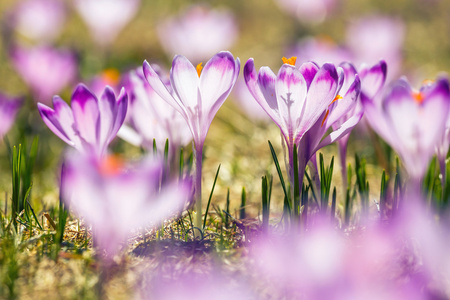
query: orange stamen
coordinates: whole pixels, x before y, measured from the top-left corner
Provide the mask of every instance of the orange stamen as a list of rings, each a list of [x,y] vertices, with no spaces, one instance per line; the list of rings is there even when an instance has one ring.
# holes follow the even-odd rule
[[[295,66],[296,61],[297,57],[293,56],[290,58],[282,57],[282,60],[284,64],[288,64],[294,66]]]
[[[422,93],[420,92],[413,92],[412,97],[413,95],[414,100],[419,104],[422,104],[423,100],[424,102],[424,97]]]
[[[329,114],[329,110],[327,109],[325,116],[321,124],[321,128],[323,126]]]
[[[197,73],[200,78],[200,76],[203,68],[202,63],[202,62],[200,63],[196,66]]]
[[[330,104],[330,105],[336,101],[342,99],[343,99],[343,97],[339,95],[337,95],[334,99]]]
[[[105,69],[102,74],[102,78],[108,86],[109,85],[114,86],[118,84],[120,79],[120,73],[117,69],[111,68],[107,69]]]
[[[116,175],[120,173],[124,166],[125,165],[123,159],[116,155],[108,155],[107,157],[102,160],[100,164],[99,169],[100,174],[105,175]]]

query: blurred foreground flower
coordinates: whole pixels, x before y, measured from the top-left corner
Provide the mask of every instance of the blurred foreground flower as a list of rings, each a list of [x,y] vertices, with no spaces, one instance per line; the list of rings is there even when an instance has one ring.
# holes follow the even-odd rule
[[[196,69],[186,57],[179,55],[175,56],[172,65],[170,72],[170,80],[173,91],[168,90],[164,82],[146,60],[143,67],[145,77],[150,85],[158,95],[179,111],[186,121],[193,136],[195,149],[196,167],[195,187],[197,216],[195,226],[201,228],[202,215],[201,211],[201,184],[203,147],[206,136],[212,121],[219,109],[230,93],[238,77],[240,69],[240,63],[239,58],[235,59],[231,53],[223,51],[215,55],[207,62],[203,69],[200,62]]]
[[[143,74],[142,68],[128,73],[126,87],[129,97],[128,120],[131,126],[123,125],[118,134],[123,139],[137,146],[141,146],[150,151],[153,149],[153,141],[154,139],[159,153],[163,153],[167,138],[169,141],[169,153],[173,156],[179,147],[187,145],[192,139],[192,135],[186,122],[182,115],[172,106],[164,100],[154,91],[145,78]],[[170,83],[166,79],[165,84],[168,90],[171,90]],[[152,68],[156,69],[156,65]]]
[[[159,299],[182,300],[186,299],[207,300],[213,299],[218,300],[226,300],[230,299],[237,300],[243,300],[258,299],[257,295],[250,290],[250,283],[240,276],[235,274],[228,276],[221,274],[220,270],[216,267],[212,272],[205,274],[200,274],[190,269],[180,271],[184,273],[178,278],[173,278],[167,279],[167,275],[160,272],[153,274],[155,272],[148,272],[148,277],[154,277],[146,281],[140,293],[140,299],[150,300],[151,299]]]
[[[162,45],[166,52],[171,56],[178,54],[182,54],[192,61],[199,62],[208,58],[221,50],[226,50],[230,48],[236,40],[238,33],[236,22],[231,12],[224,10],[211,10],[202,6],[196,6],[191,8],[181,16],[168,19],[158,26],[158,35]]]
[[[29,0],[25,1],[22,1],[18,3],[13,12],[12,20],[13,22],[12,26],[22,35],[30,39],[37,41],[50,41],[57,37],[57,35],[61,32],[66,16],[66,9],[63,1],[59,0]]]
[[[39,46],[27,49],[17,46],[12,49],[11,54],[12,61],[15,68],[32,91],[34,100],[46,103],[49,103],[52,96],[58,93],[66,86],[73,81],[77,75],[77,61],[75,56],[70,50],[60,50],[46,46]]]
[[[141,1],[139,0],[74,0],[74,4],[79,13],[88,26],[90,30],[95,42],[103,46],[107,45],[112,43],[119,33],[137,12]]]
[[[9,130],[13,124],[17,113],[23,103],[23,98],[13,98],[9,97],[4,94],[0,93],[0,138],[1,140]]]
[[[263,237],[256,241],[250,252],[255,262],[255,271],[258,275],[258,280],[268,289],[267,293],[277,299],[417,299],[444,299],[448,298],[450,256],[447,251],[449,244],[447,236],[449,232],[445,222],[436,225],[436,218],[428,214],[425,207],[412,206],[413,201],[408,201],[400,215],[390,225],[370,225],[363,229],[354,229],[345,234],[326,223],[318,223],[300,238],[273,236]]]
[[[373,100],[362,94],[361,100],[364,106],[365,115],[371,127],[399,154],[410,177],[412,189],[419,188],[428,166],[434,154],[436,149],[444,135],[446,123],[449,117],[450,99],[449,83],[447,78],[438,78],[436,82],[424,84],[419,91],[414,91],[405,79],[401,79],[395,82],[384,96],[382,101]]]
[[[281,9],[287,13],[295,16],[300,21],[306,23],[310,23],[315,24],[323,22],[326,18],[328,14],[332,11],[336,4],[337,0],[277,0],[276,2]]]
[[[93,157],[85,156],[79,153],[71,152],[66,158],[62,185],[64,186],[63,200],[74,209],[78,216],[84,218],[85,222],[93,227],[94,243],[98,250],[106,251],[107,258],[112,258],[120,249],[120,245],[127,242],[127,239],[131,237],[131,230],[146,226],[157,226],[166,219],[179,213],[191,197],[191,180],[183,180],[171,182],[161,182],[163,167],[162,161],[148,158],[134,165],[127,165],[118,157],[108,156],[99,160]]]
[[[120,94],[117,98],[111,88],[106,87],[102,95],[99,99],[86,88],[83,84],[79,84],[72,95],[71,107],[62,99],[58,95],[53,98],[54,110],[44,104],[38,103],[38,108],[41,116],[46,125],[61,139],[68,144],[83,153],[95,155],[99,157],[105,154],[109,143],[113,140],[124,121],[127,110],[128,98],[124,89],[122,89]]]

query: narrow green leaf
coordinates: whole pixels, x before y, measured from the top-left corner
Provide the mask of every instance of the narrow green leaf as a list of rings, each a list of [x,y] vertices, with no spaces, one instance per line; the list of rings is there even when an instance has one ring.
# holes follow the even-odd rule
[[[206,221],[210,204],[212,199],[212,197],[215,187],[218,176],[220,169],[221,166],[220,163],[216,172],[213,184],[209,197],[207,204],[207,206],[204,219],[203,226],[203,230],[204,230],[206,225]]]

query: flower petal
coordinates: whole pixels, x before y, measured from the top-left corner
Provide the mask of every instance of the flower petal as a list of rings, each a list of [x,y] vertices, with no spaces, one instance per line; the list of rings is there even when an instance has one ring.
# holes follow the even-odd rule
[[[218,110],[228,96],[236,81],[240,67],[239,58],[235,62],[233,55],[229,52],[223,51],[212,57],[206,64],[202,71],[200,78],[200,91],[202,103],[202,108],[204,115],[203,122],[206,122],[201,125],[209,128],[209,126]]]
[[[360,94],[361,82],[358,75],[355,75],[354,80],[351,85],[342,99],[337,100],[330,105],[329,110],[330,112],[327,119],[325,123],[325,127],[328,128],[332,125],[337,121],[342,118],[353,109],[356,107],[359,94]]]
[[[145,78],[152,88],[162,99],[168,103],[183,115],[184,118],[187,119],[187,114],[186,109],[178,99],[174,98],[155,70],[151,66],[147,61],[144,61],[143,66],[143,70]]]
[[[201,107],[203,107],[199,93],[199,78],[196,69],[186,57],[179,55],[174,57],[171,70],[170,71],[170,78],[172,87],[181,102],[182,106],[191,114],[196,114],[200,112]]]
[[[386,79],[387,71],[387,65],[385,61],[381,60],[381,61],[370,68],[364,68],[359,72],[362,82],[361,93],[364,93],[366,97],[370,99],[374,99],[376,95],[380,92],[384,85]]]
[[[72,96],[72,100],[71,105],[74,119],[79,135],[80,139],[88,144],[98,146],[98,138],[96,134],[98,126],[100,126],[99,119],[100,114],[99,113],[98,101],[96,97],[83,84],[79,84],[75,90]]]
[[[246,84],[250,92],[254,98],[275,123],[279,126],[281,126],[281,120],[279,114],[274,85],[276,81],[276,75],[268,68],[261,68],[259,74],[257,74],[254,66],[254,62],[251,57],[246,63],[244,67],[243,73]],[[261,91],[263,87],[265,92]],[[267,98],[266,96],[271,96]]]
[[[55,134],[66,143],[71,146],[75,147],[76,133],[74,129],[74,121],[73,117],[72,112],[69,106],[66,102],[57,96],[55,96],[53,100],[54,110],[44,104],[38,103],[38,109],[42,118],[44,122],[54,134]]]
[[[307,93],[307,84],[300,71],[293,66],[285,64],[280,69],[277,78],[276,84],[275,86],[278,104],[280,111],[280,115],[284,122],[285,127],[283,131],[289,136],[290,142],[293,142],[293,139],[299,129],[298,126],[304,106]]]
[[[114,91],[108,86],[106,86],[98,102],[99,112],[100,116],[99,120],[100,124],[98,128],[97,136],[99,141],[99,146],[103,148],[107,143],[111,134],[114,125],[116,114],[117,107],[116,102]]]
[[[306,62],[301,65],[299,69],[303,76],[306,81],[308,89],[309,89],[310,85],[319,69],[319,67],[316,63],[312,62]]]
[[[330,103],[334,100],[337,91],[340,78],[338,72],[333,64],[325,63],[319,70],[314,78],[308,91],[307,99],[302,114],[299,127],[300,132],[299,136],[300,136],[313,125],[326,109]]]

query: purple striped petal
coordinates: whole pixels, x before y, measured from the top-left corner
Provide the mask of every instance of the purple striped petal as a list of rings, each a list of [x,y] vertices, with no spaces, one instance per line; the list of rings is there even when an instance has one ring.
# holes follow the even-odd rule
[[[303,76],[298,69],[293,66],[285,64],[280,68],[275,86],[279,110],[284,125],[282,129],[289,137],[291,144],[298,130],[298,125],[304,108],[307,91],[307,84]]]
[[[51,131],[66,143],[72,146],[76,146],[73,140],[75,136],[74,125],[74,121],[71,109],[62,99],[57,96],[55,96],[53,100],[53,104],[56,109],[51,109],[51,108],[41,103],[37,104],[40,115],[44,122]]]
[[[98,102],[98,106],[100,118],[99,119],[100,123],[98,129],[97,136],[99,141],[99,145],[102,149],[107,144],[111,134],[115,120],[117,107],[116,106],[116,101],[114,92],[108,85],[104,90]]]
[[[126,90],[122,88],[119,95],[117,99],[116,106],[117,104],[116,111],[115,120],[108,143],[114,138],[124,122],[127,114],[128,108],[128,96]]]
[[[307,63],[303,63],[300,67],[299,70],[303,76],[307,84],[308,90],[316,74],[320,68],[319,67],[316,63],[312,62],[305,62]]]
[[[150,65],[147,61],[144,61],[143,66],[143,70],[145,78],[152,88],[162,99],[168,103],[178,111],[186,120],[188,119],[186,110],[184,106],[176,99],[172,95],[157,73]]]
[[[319,143],[319,145],[314,149],[313,153],[326,146],[340,139],[351,132],[356,125],[358,124],[361,119],[363,115],[363,113],[361,112],[351,117],[343,123],[340,127],[333,131]]]
[[[381,61],[368,69],[364,68],[359,72],[361,78],[362,84],[361,91],[365,96],[370,99],[374,99],[376,95],[380,92],[384,85],[386,79],[387,71],[387,65],[385,61],[381,60]]]
[[[246,63],[244,67],[243,73],[246,84],[250,92],[254,98],[264,110],[272,119],[277,125],[281,126],[281,120],[279,116],[278,108],[278,104],[276,100],[275,89],[274,87],[276,79],[276,75],[268,68],[261,68],[259,74],[257,74],[254,66],[254,62],[251,57]],[[265,92],[261,91],[264,87]],[[266,95],[271,97],[267,98],[266,99]]]
[[[203,105],[201,102],[199,87],[199,83],[200,81],[196,69],[186,57],[179,55],[174,57],[171,70],[170,71],[170,78],[172,87],[177,95],[182,104],[187,110],[192,112],[197,113]]]
[[[200,89],[203,111],[208,113],[210,121],[212,121],[212,119],[231,91],[231,89],[234,85],[237,78],[236,73],[239,74],[239,61],[235,62],[233,55],[229,52],[220,52],[214,56],[207,62],[202,71],[200,78]],[[236,62],[238,64],[238,68],[236,71]]]
[[[361,86],[361,82],[358,75],[355,75],[354,79],[351,85],[342,99],[337,100],[330,105],[329,110],[330,112],[327,119],[325,123],[327,128],[343,117],[353,109],[357,106],[357,100],[360,93]]]
[[[347,93],[351,86],[354,82],[357,72],[356,68],[350,63],[346,62],[344,62],[339,65],[343,70],[344,72],[344,82],[340,92],[342,96],[344,96],[343,94]]]
[[[307,97],[304,110],[302,114],[301,121],[299,126],[302,133],[309,129],[318,119],[327,108],[330,103],[334,100],[337,92],[339,80],[339,75],[334,65],[325,63],[317,73],[311,84]]]
[[[75,90],[72,96],[72,101],[71,105],[74,119],[80,138],[87,143],[91,145],[98,145],[98,139],[96,134],[98,126],[100,126],[99,119],[99,112],[98,101],[96,97],[83,84],[79,84]]]

